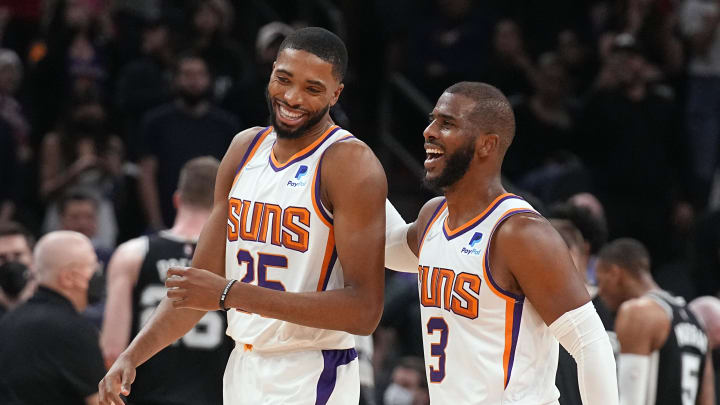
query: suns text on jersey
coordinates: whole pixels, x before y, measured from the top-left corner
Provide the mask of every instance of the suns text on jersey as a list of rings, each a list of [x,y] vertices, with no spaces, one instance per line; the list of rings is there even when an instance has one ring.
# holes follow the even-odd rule
[[[419,265],[418,270],[420,289],[420,304],[426,307],[435,307],[442,308],[455,314],[471,319],[478,318],[478,303],[481,280],[478,275],[464,272],[458,273],[451,269],[425,266]]]
[[[249,242],[270,243],[277,246],[282,246],[295,251],[304,252],[308,250],[310,226],[310,211],[303,207],[290,206],[284,208],[276,204],[230,198],[228,208],[227,240],[232,242],[241,239]]]

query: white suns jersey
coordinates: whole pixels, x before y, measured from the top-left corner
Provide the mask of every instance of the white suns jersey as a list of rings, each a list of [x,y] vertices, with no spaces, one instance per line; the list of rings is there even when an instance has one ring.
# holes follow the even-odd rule
[[[510,216],[520,213],[537,213],[526,201],[512,194],[502,194],[484,212],[455,230],[450,230],[446,222],[448,214],[446,201],[442,202],[424,231],[421,241],[419,259],[419,282],[423,338],[431,404],[464,404],[487,405],[510,404],[534,405],[557,404],[559,393],[555,386],[555,378],[558,359],[558,342],[530,303],[521,296],[505,291],[493,281],[490,267],[489,246],[496,228]]]
[[[344,286],[343,272],[336,254],[331,214],[324,208],[320,199],[321,160],[324,153],[333,143],[353,138],[351,134],[337,126],[333,126],[310,145],[294,155],[284,164],[278,163],[271,152],[277,136],[269,126],[255,136],[242,160],[229,194],[226,251],[226,277],[267,288],[284,291],[303,292],[338,289]],[[237,310],[229,310],[228,315],[228,334],[238,343],[259,351],[272,352],[323,349],[346,349],[355,347],[353,336],[344,332],[307,327]],[[328,311],[327,307],[317,311]]]

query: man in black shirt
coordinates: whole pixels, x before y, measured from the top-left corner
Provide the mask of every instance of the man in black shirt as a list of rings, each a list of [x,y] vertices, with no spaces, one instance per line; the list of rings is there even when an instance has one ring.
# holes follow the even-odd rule
[[[212,105],[209,98],[212,79],[205,61],[198,56],[186,55],[178,59],[175,77],[176,99],[151,111],[145,116],[141,129],[141,135],[144,143],[140,159],[140,181],[141,201],[145,210],[148,223],[152,229],[159,230],[172,223],[175,215],[172,199],[182,165],[194,157],[209,155],[221,160],[233,138],[240,128],[239,122],[235,116]]]
[[[98,343],[98,335],[91,323],[79,314],[87,305],[87,290],[89,281],[97,266],[97,259],[90,241],[82,234],[69,231],[59,231],[48,234],[39,241],[34,251],[36,272],[39,283],[39,289],[30,300],[5,316],[0,322],[0,401],[3,405],[85,404],[97,404],[97,385],[105,372]]]
[[[620,347],[618,366],[620,404],[644,404],[667,405],[690,404],[707,405],[714,404],[712,392],[713,384],[704,383],[706,374],[713,371],[709,359],[708,338],[694,314],[688,308],[683,298],[675,297],[660,289],[650,274],[650,257],[645,247],[635,239],[623,238],[611,242],[600,251],[598,259],[597,276],[599,295],[611,311],[617,311],[614,328]]]
[[[147,321],[167,292],[165,284],[167,270],[172,266],[189,266],[198,238],[212,208],[214,184],[219,162],[212,157],[199,157],[191,160],[183,167],[174,199],[178,211],[173,228],[153,235],[133,239],[119,246],[108,265],[107,300],[101,338],[101,345],[106,364],[110,366]],[[227,326],[225,313],[212,311],[206,313],[195,327],[171,346],[166,348],[138,367],[129,400],[131,405],[154,405],[171,403],[175,405],[221,404],[223,374],[233,343],[225,334]]]

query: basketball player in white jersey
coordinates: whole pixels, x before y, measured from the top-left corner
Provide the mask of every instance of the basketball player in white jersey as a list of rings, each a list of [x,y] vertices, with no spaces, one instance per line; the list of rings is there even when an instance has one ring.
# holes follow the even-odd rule
[[[101,404],[121,404],[119,394],[127,395],[137,366],[187,332],[208,310],[228,309],[228,334],[237,342],[224,375],[224,403],[229,404],[357,404],[359,397],[358,363],[352,334],[371,334],[380,319],[383,297],[386,179],[380,163],[368,147],[332,122],[328,110],[338,101],[348,57],[341,39],[321,28],[305,28],[290,35],[282,42],[267,89],[273,127],[248,129],[235,137],[218,170],[213,211],[200,237],[191,268],[173,268],[168,271],[168,296],[128,348],[120,355],[100,385]]]
[[[442,94],[430,116],[430,123],[424,132],[427,153],[425,184],[442,192],[445,196],[431,200],[421,209],[417,221],[408,226],[397,226],[387,239],[386,267],[418,272],[425,353],[431,402],[439,404],[507,404],[528,405],[557,404],[559,395],[554,383],[560,342],[577,361],[580,390],[584,405],[610,405],[619,403],[614,359],[607,335],[573,263],[564,241],[551,225],[521,198],[505,191],[500,180],[501,163],[514,135],[514,116],[509,102],[498,89],[482,83],[462,82],[450,87]]]

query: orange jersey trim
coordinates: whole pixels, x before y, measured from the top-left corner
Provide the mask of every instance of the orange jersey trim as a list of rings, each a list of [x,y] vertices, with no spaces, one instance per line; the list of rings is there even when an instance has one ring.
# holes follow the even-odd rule
[[[270,126],[262,133],[255,143],[255,144],[250,151],[242,164],[238,169],[234,179],[231,186],[231,191],[234,186],[239,178],[243,168],[248,164],[255,154],[260,146],[268,135],[272,132],[273,127]]]
[[[295,159],[307,153],[324,141],[331,133],[334,129],[339,128],[337,125],[333,125],[325,131],[321,136],[309,145],[301,150],[292,155],[286,162],[282,164],[277,161],[272,150],[271,149],[270,155],[271,161],[278,169],[282,169],[289,165]]]

